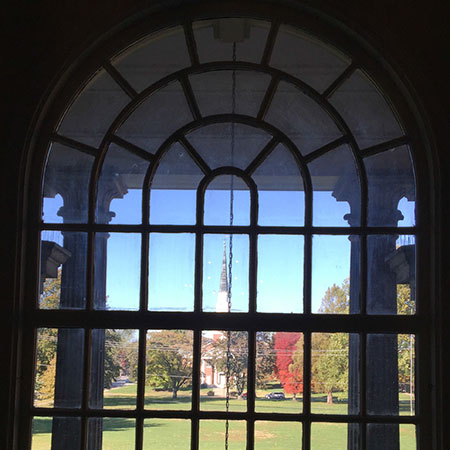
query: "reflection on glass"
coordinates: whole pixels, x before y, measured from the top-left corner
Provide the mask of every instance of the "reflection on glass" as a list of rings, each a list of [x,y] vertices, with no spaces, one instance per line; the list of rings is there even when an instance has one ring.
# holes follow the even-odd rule
[[[367,313],[372,314],[388,314],[411,315],[416,313],[415,284],[415,237],[407,235],[377,235],[367,237],[367,250],[369,266],[368,275],[367,300]]]
[[[303,375],[303,333],[293,332],[257,332],[256,337],[256,388],[255,411],[273,413],[298,413],[302,411]]]
[[[230,249],[230,236],[232,239],[232,254],[231,279],[232,283],[231,288],[231,312],[248,312],[249,290],[249,240],[248,235],[234,235],[208,234],[204,236],[203,255],[203,285],[202,289],[203,303],[203,311],[217,312],[221,313],[228,312],[228,292],[230,277],[230,267],[229,263]]]
[[[355,296],[352,302],[359,303],[358,286],[353,286],[351,291],[350,269],[351,255],[351,245],[359,246],[359,238],[356,236],[339,236],[313,235],[312,264],[312,311],[317,313],[338,314],[348,314],[350,310],[350,293]],[[355,263],[359,265],[359,259],[357,256]],[[359,280],[354,280],[357,284]]]
[[[306,155],[341,136],[341,133],[333,120],[315,101],[303,93],[292,84],[285,82],[280,82],[271,102],[268,112],[266,116],[266,121],[273,125],[288,136],[297,147],[302,155]]]
[[[154,311],[158,310],[169,311],[192,311],[194,302],[194,269],[195,235],[186,233],[174,234],[150,233],[149,261],[149,290],[148,309]]]
[[[93,418],[89,419],[88,428],[89,426],[89,438],[92,440],[97,433],[102,432],[102,448],[110,450],[122,450],[125,448],[133,448],[135,444],[135,429],[136,423],[135,419],[123,418]]]
[[[303,274],[304,240],[303,236],[293,235],[259,235],[258,240],[258,266],[257,289],[257,312],[301,313],[303,309]]]
[[[165,76],[170,74],[190,65],[190,59],[188,53],[184,32],[182,27],[178,26],[155,33],[144,39],[139,41],[113,59],[112,63],[116,68],[133,87],[139,92]]]
[[[204,225],[231,225],[231,221],[230,216],[233,215],[233,225],[249,225],[250,221],[250,192],[247,185],[241,178],[231,175],[224,175],[215,178],[209,185],[205,193],[204,208]]]
[[[144,422],[143,450],[167,449],[188,450],[191,448],[191,425],[190,420],[182,419],[146,419]]]
[[[302,424],[298,422],[283,422],[255,421],[255,450],[264,450],[272,448],[287,450],[300,450],[302,447]]]
[[[349,425],[342,423],[312,423],[311,428],[311,450],[320,450],[324,449],[331,450],[347,450],[347,429]]]
[[[149,162],[113,144],[112,144],[104,160],[98,183],[98,187],[96,211],[96,223],[102,223],[125,224],[134,224],[141,223],[142,219],[142,190],[144,178],[149,164]]]
[[[270,77],[268,74],[246,71],[234,71],[235,79],[235,86],[234,95],[235,99],[233,112],[233,71],[223,71],[209,72],[192,75],[190,78],[192,87],[198,103],[202,116],[206,116],[218,114],[236,113],[256,117],[270,81]]]
[[[193,23],[193,29],[198,51],[199,57],[201,63],[221,60],[232,61],[233,57],[233,42],[236,42],[236,59],[239,61],[247,61],[257,63],[261,61],[262,56],[270,27],[270,23],[256,20],[239,18],[223,18],[225,19],[197,21]]]
[[[94,305],[96,309],[121,310],[134,310],[139,309],[140,283],[141,234],[127,233],[96,233],[95,239],[94,284]]]
[[[199,450],[223,450],[224,446],[224,442],[226,423],[224,420],[201,420],[200,423]],[[231,420],[229,423],[229,437],[228,441],[230,450],[244,450],[247,448],[246,439],[246,422],[244,421]]]
[[[270,62],[272,66],[298,78],[320,92],[324,91],[345,69],[350,63],[349,59],[339,52],[333,47],[305,34],[301,33],[296,29],[287,25],[282,25],[279,29]]]
[[[38,450],[56,448],[79,448],[81,444],[81,420],[77,417],[34,417],[32,423],[32,437],[31,450]],[[70,434],[65,434],[65,433],[70,430]]]
[[[148,330],[146,344],[146,370],[145,407],[149,409],[180,410],[191,410],[192,386],[193,337],[192,330]]]
[[[37,337],[34,395],[34,405],[39,407],[76,408],[81,406],[81,394],[83,374],[84,334],[84,330],[76,328],[37,328]]]
[[[90,408],[121,409],[134,409],[136,405],[137,379],[138,344],[138,330],[102,329],[92,329],[91,343],[90,392]]]
[[[360,226],[360,208],[361,204],[359,180],[354,159],[352,154],[348,146],[341,146],[312,161],[308,166],[311,174],[313,189],[313,224],[316,226]]]
[[[415,381],[414,377],[415,363],[414,335],[378,334],[368,334],[367,341],[367,409],[369,414],[390,415],[406,414],[415,415]]]
[[[305,206],[303,182],[301,174],[296,162],[292,154],[285,146],[280,144],[271,153],[255,171],[253,174],[253,178],[257,185],[258,189],[258,224],[270,226],[301,226],[304,222],[304,212]]]
[[[187,139],[194,147],[199,154],[211,169],[215,169],[224,166],[233,166],[245,170],[248,166],[270,140],[271,136],[264,131],[257,128],[239,123],[234,123],[234,153],[232,158],[231,153],[232,123],[218,123],[196,129],[187,134]]]
[[[157,151],[161,144],[173,133],[187,123],[192,121],[192,116],[185,96],[181,85],[177,80],[153,93],[142,103],[134,111],[118,130],[117,134],[122,138],[153,154]]]
[[[358,371],[349,378],[349,369],[351,365],[358,367],[359,356],[358,339],[350,341],[348,333],[312,333],[311,362],[311,383],[312,395],[311,412],[321,414],[357,414],[358,396]]]
[[[58,133],[62,135],[83,143],[96,147],[98,147],[107,131],[114,120],[122,109],[131,100],[123,90],[103,68],[93,78],[76,98],[68,110],[59,127]]]
[[[40,281],[40,289],[39,308],[44,309],[80,309],[85,307],[86,283],[86,264],[87,242],[87,233],[71,232],[49,231],[42,231],[41,236]]]
[[[50,151],[45,170],[45,176],[43,186],[43,218],[44,222],[64,223],[86,223],[88,219],[88,198],[89,184],[92,166],[94,161],[94,157],[78,150],[63,146],[62,144],[53,143]]]
[[[404,146],[368,157],[364,159],[367,174],[368,186],[368,226],[395,226],[399,225],[414,226],[415,222],[415,184],[414,175],[411,158],[408,147]]]
[[[330,97],[330,101],[342,116],[346,122],[354,136],[357,142],[362,149],[402,136],[403,132],[390,107],[377,88],[362,71],[356,70],[351,77],[342,84]]]
[[[150,224],[167,224],[171,225],[188,224],[194,224],[196,220],[196,190],[200,181],[204,177],[200,169],[180,144],[175,143],[163,157],[159,164],[153,177],[150,194]]]
[[[247,410],[247,391],[248,351],[248,333],[244,331],[211,331],[202,331],[201,358],[201,379],[200,406],[202,410],[213,411],[226,411],[227,378],[230,398],[229,411],[238,411],[243,412]],[[227,377],[227,362],[229,363],[229,377]]]
[[[417,446],[416,441],[416,429],[415,425],[405,424],[367,424],[367,450],[376,450],[388,448],[399,448],[399,450],[416,450]]]

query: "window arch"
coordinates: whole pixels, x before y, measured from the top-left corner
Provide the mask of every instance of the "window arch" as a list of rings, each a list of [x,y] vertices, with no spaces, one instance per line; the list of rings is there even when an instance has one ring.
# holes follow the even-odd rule
[[[172,427],[175,419],[184,419],[188,427],[179,432],[195,448],[209,437],[206,424],[227,420],[246,436],[247,448],[258,448],[258,434],[277,421],[295,437],[297,448],[318,448],[321,433],[334,423],[347,448],[394,448],[402,438],[415,448],[415,426],[426,426],[414,415],[400,415],[398,374],[401,363],[410,368],[402,383],[412,401],[414,338],[420,331],[415,313],[415,184],[410,152],[411,140],[393,109],[368,74],[351,56],[286,22],[239,17],[195,20],[159,30],[109,58],[76,96],[51,135],[43,185],[43,220],[39,225],[41,240],[40,297],[32,327],[37,330],[38,365],[35,371],[35,397],[30,416],[37,426],[48,417],[52,418],[52,446],[100,448],[115,420],[127,420],[138,449],[153,439],[145,427],[157,419]],[[245,334],[247,359],[245,407],[227,412],[207,409],[201,388],[205,357],[214,341],[214,329]],[[302,403],[296,411],[265,410],[258,394],[258,359],[267,333],[280,343],[283,332],[296,341],[291,350],[292,365],[299,357]],[[188,406],[156,408],[148,391],[148,360],[160,330],[175,330],[184,337],[177,342],[191,348],[183,354],[192,366]],[[116,330],[128,330],[128,347],[135,360],[135,383],[128,408],[108,407],[104,392],[109,348],[115,350]],[[218,270],[206,271],[209,261],[221,269],[224,234],[227,247],[231,235],[242,265],[232,273],[245,281],[232,296],[238,306],[228,314],[217,313],[207,280],[215,275],[220,294]],[[315,399],[327,383],[316,374],[324,341],[329,356],[338,348],[343,356],[346,411],[322,411]],[[53,390],[47,403],[39,389],[53,364]],[[344,309],[324,300],[333,287],[348,298]],[[232,198],[236,222],[229,223],[229,210],[219,206]],[[54,359],[42,362],[40,353],[47,348]],[[337,362],[330,356],[320,364],[331,366]],[[282,291],[282,300],[274,299],[274,292]],[[69,308],[81,314],[66,314]]]

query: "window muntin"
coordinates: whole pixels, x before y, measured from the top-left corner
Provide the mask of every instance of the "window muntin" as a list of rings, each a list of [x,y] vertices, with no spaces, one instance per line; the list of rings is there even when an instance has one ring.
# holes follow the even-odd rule
[[[123,81],[133,81],[115,77],[116,83],[111,89],[120,93],[126,92],[132,99],[120,114],[117,110],[118,118],[116,124],[104,135],[106,128],[101,124],[91,129],[83,125],[80,136],[89,136],[78,139],[76,131],[63,132],[68,128],[61,127],[54,137],[54,144],[68,145],[77,154],[90,155],[96,157],[96,167],[90,186],[84,181],[83,201],[63,194],[61,186],[55,188],[47,176],[44,185],[44,198],[54,196],[55,192],[63,197],[64,207],[60,212],[64,224],[59,227],[44,222],[41,229],[55,229],[66,233],[64,226],[79,223],[85,224],[80,228],[91,240],[104,234],[117,232],[112,221],[98,220],[101,230],[94,227],[94,207],[99,210],[110,202],[120,203],[120,195],[127,198],[117,182],[110,191],[103,189],[97,179],[101,162],[106,152],[112,153],[113,144],[140,156],[150,164],[142,186],[142,221],[129,226],[120,224],[120,232],[141,234],[142,255],[139,270],[139,310],[129,316],[119,313],[115,320],[125,328],[130,327],[133,320],[140,324],[139,338],[139,360],[136,410],[132,409],[124,418],[131,428],[137,427],[137,437],[142,432],[145,440],[146,433],[142,429],[142,419],[148,420],[143,405],[145,398],[143,362],[145,358],[147,321],[161,320],[166,329],[183,329],[189,324],[193,337],[192,405],[181,415],[167,407],[163,410],[166,417],[173,419],[182,418],[190,423],[191,434],[186,439],[192,438],[193,449],[196,445],[195,434],[200,432],[200,449],[208,439],[206,424],[212,425],[213,415],[199,415],[197,395],[200,391],[200,362],[201,334],[214,326],[218,330],[236,329],[237,320],[241,325],[240,330],[248,335],[248,395],[252,396],[255,392],[254,366],[256,333],[268,329],[279,331],[288,330],[302,332],[304,341],[303,369],[304,389],[302,397],[304,409],[302,413],[294,413],[288,416],[286,425],[298,426],[298,442],[311,442],[311,448],[320,448],[320,440],[325,433],[326,428],[331,426],[339,428],[343,442],[364,436],[369,447],[388,429],[400,429],[400,435],[415,429],[416,417],[395,416],[394,408],[386,407],[382,412],[389,420],[389,425],[366,423],[371,410],[368,399],[361,402],[362,410],[349,410],[350,415],[326,414],[316,417],[314,410],[314,397],[312,390],[314,336],[326,327],[328,333],[349,333],[349,379],[355,380],[348,390],[354,398],[348,400],[349,406],[366,394],[359,389],[360,382],[366,386],[370,383],[370,366],[362,367],[361,373],[355,373],[355,360],[384,360],[383,343],[378,346],[376,338],[385,327],[377,317],[369,328],[362,328],[366,314],[385,314],[393,317],[390,322],[393,334],[400,325],[395,319],[398,307],[395,293],[399,286],[410,284],[414,287],[415,273],[415,259],[408,256],[415,253],[414,245],[407,250],[395,244],[396,236],[415,236],[412,226],[403,231],[396,227],[401,217],[396,211],[400,201],[407,215],[413,215],[411,205],[403,206],[405,197],[410,203],[414,201],[414,182],[408,148],[404,145],[402,152],[394,150],[408,142],[388,104],[360,69],[354,72],[359,83],[370,87],[347,89],[352,93],[342,105],[339,101],[345,94],[345,80],[329,89],[345,70],[350,70],[346,58],[342,58],[340,64],[335,50],[304,37],[302,45],[307,48],[317,45],[329,50],[329,56],[320,56],[335,62],[323,72],[329,74],[330,81],[324,82],[325,76],[308,79],[321,81],[321,85],[307,86],[308,76],[303,74],[298,81],[292,77],[293,72],[286,74],[273,63],[273,67],[257,64],[262,60],[273,61],[261,48],[261,56],[255,59],[256,41],[248,41],[241,49],[238,42],[237,63],[231,63],[230,43],[219,43],[217,53],[208,53],[211,47],[201,47],[208,41],[217,44],[212,37],[214,22],[203,21],[192,25],[201,63],[208,60],[217,61],[217,68],[225,74],[233,69],[239,72],[241,62],[250,61],[254,64],[245,76],[262,74],[271,76],[271,80],[264,95],[252,96],[251,105],[258,97],[261,102],[259,109],[251,108],[244,110],[248,115],[233,115],[232,110],[226,111],[230,106],[229,100],[216,98],[217,104],[224,105],[224,110],[208,110],[208,104],[204,109],[196,99],[200,94],[195,92],[188,81],[195,79],[188,66],[184,72],[174,73],[172,82],[146,88],[133,82],[141,94],[137,95],[128,89]],[[226,223],[216,224],[203,223],[205,188],[219,176],[243,175],[246,180],[254,180],[248,186],[250,190],[250,223],[235,225],[241,227],[236,236],[247,237],[248,267],[244,272],[248,273],[248,309],[238,310],[245,315],[237,319],[227,314],[215,314],[212,301],[209,314],[202,300],[201,274],[205,267],[205,239],[209,236],[215,236],[220,259],[224,235],[229,236],[232,230]],[[168,312],[154,311],[146,312],[151,296],[146,278],[151,262],[148,251],[151,236],[148,232],[169,235],[174,232],[195,233],[195,270],[193,287],[194,293],[194,312],[200,315],[198,320],[187,314],[175,315]],[[257,294],[258,266],[257,259],[260,255],[258,241],[272,235],[291,236],[303,239],[303,265],[301,295],[303,306],[300,311],[282,310],[283,317],[276,315],[274,311],[258,311]],[[350,248],[350,271],[349,304],[350,320],[340,321],[336,315],[329,320],[329,316],[311,315],[314,310],[312,299],[314,284],[314,265],[315,252],[313,236],[342,238]],[[220,164],[220,153],[213,156],[211,166],[206,156],[209,148],[197,152],[196,143],[189,139],[189,133],[194,134],[223,123],[249,126],[262,131],[268,135],[269,141],[260,147],[248,164],[236,163],[231,159],[229,164]],[[246,431],[248,442],[258,449],[258,431],[263,422],[250,399],[244,419],[230,411],[231,427],[237,426],[241,435]],[[80,307],[88,309],[96,306],[96,291],[101,290],[90,286],[89,270],[93,270],[94,278],[102,280],[101,275],[106,269],[106,258],[91,257],[92,247],[88,252],[88,274],[83,274],[89,281],[86,291],[78,296],[87,301]],[[298,203],[295,213],[286,213],[286,221],[274,218],[271,224],[270,201],[264,206],[265,189],[280,193],[280,203],[287,203],[288,196]],[[93,416],[92,411],[85,407],[80,414],[82,427],[87,426],[89,443],[102,435],[105,443],[109,438],[107,434],[111,427],[100,426],[101,421]],[[292,155],[293,162],[287,170],[292,170],[292,185],[286,187],[286,174],[275,168],[277,159],[268,164],[269,158],[278,144]],[[315,211],[320,211],[320,203],[318,199],[322,193],[332,201],[333,197],[347,207],[345,222],[332,219],[338,215],[339,207],[324,219],[315,215]],[[369,280],[379,273],[382,265],[381,277],[388,282],[391,293],[386,295],[381,303],[374,298],[375,290]],[[347,181],[338,184],[333,176],[324,172],[322,168],[332,165],[336,172],[340,164],[351,172],[346,175]],[[98,328],[87,325],[86,343],[77,343],[78,347],[88,348],[91,355],[97,351],[93,338]],[[59,421],[66,430],[78,429],[80,420],[71,418]],[[58,417],[57,408],[49,411],[43,408],[34,408],[33,414],[49,417]],[[52,204],[46,200],[44,204],[44,216],[53,218],[56,202]],[[352,117],[351,114],[360,109],[344,109],[353,103],[360,107],[368,103],[367,111]],[[109,316],[106,310],[99,320],[104,328],[109,328],[113,316]],[[390,263],[389,256],[405,252],[403,264]],[[81,179],[89,181],[91,168],[84,165],[80,172]],[[267,35],[268,26],[251,23],[251,34],[254,27]],[[156,195],[160,193],[159,206],[159,215],[153,212]],[[177,148],[173,163],[166,157],[175,146]],[[390,353],[399,344],[390,336]],[[333,154],[338,154],[343,147],[348,156],[332,158]],[[102,411],[104,423],[113,420],[106,411]],[[84,392],[89,382],[92,377],[83,377]],[[214,129],[210,134],[206,133],[205,142],[217,133]],[[405,322],[409,330],[414,331],[414,322]],[[95,189],[101,195],[97,197],[97,207],[93,201]],[[387,198],[380,195],[384,186],[388,192]],[[388,375],[380,384],[392,381],[392,376]],[[56,151],[52,146],[49,158],[50,162]],[[96,254],[106,251],[104,242],[100,251],[96,248]],[[213,92],[208,94],[209,102],[214,102]],[[383,164],[392,171],[383,174]],[[164,32],[162,34],[159,48],[163,48]],[[193,73],[201,75],[202,70],[197,67]],[[398,191],[387,189],[386,185],[397,187]],[[78,187],[78,179],[75,175],[73,186]],[[412,286],[410,296],[415,301],[414,290]],[[279,114],[273,113],[278,101]],[[191,63],[196,63],[190,48]],[[219,83],[218,95],[224,97]],[[395,183],[399,176],[406,182]],[[381,128],[371,129],[372,124],[377,124]],[[355,357],[355,350],[360,351],[359,359]],[[125,172],[118,177],[125,178],[129,174]],[[229,132],[225,131],[224,137],[229,140]],[[282,36],[285,29],[281,28],[278,36]],[[342,63],[342,72],[335,68]],[[352,163],[344,165],[343,158]],[[258,316],[257,326],[252,320]],[[97,150],[102,138],[104,144]],[[235,166],[236,170],[231,170],[228,165]],[[302,41],[301,32],[296,38]],[[361,431],[367,426],[367,434]],[[387,213],[380,218],[379,212]],[[177,32],[166,34],[172,37]],[[260,209],[267,211],[262,216]],[[277,33],[270,39],[277,39]],[[166,160],[165,170],[161,168]],[[218,24],[217,28],[228,25]],[[179,27],[178,33],[185,32]],[[298,128],[291,126],[297,122]],[[67,358],[63,352],[61,359]],[[81,275],[74,276],[77,281]],[[323,92],[322,97],[316,90]],[[66,248],[66,236],[63,244]],[[353,77],[346,77],[350,82]],[[327,97],[332,102],[327,104]],[[277,416],[263,417],[269,419]],[[185,41],[178,39],[179,44]],[[415,223],[411,218],[410,225]],[[149,47],[153,41],[149,39]],[[168,72],[160,72],[165,76]],[[374,198],[378,204],[374,206]],[[82,205],[81,211],[77,204]]]

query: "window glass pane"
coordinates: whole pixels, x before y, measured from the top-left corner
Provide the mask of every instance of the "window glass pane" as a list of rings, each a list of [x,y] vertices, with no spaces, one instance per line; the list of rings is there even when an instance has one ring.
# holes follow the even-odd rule
[[[129,233],[100,233],[96,233],[95,240],[94,285],[94,309],[121,310],[134,310],[139,309],[140,289],[141,238],[141,234]]]
[[[76,408],[81,406],[81,394],[83,374],[84,334],[84,330],[76,328],[62,328],[58,329],[48,328],[37,328],[37,335],[36,360],[35,382],[34,405],[40,407]]]
[[[57,223],[86,223],[88,218],[88,198],[89,184],[92,166],[94,161],[94,157],[80,151],[55,143],[53,143],[48,158],[45,173],[43,192],[44,201],[43,204],[43,218],[44,222]]]
[[[300,151],[302,155],[306,155],[341,136],[341,133],[332,119],[314,100],[304,94],[292,84],[285,82],[280,82],[271,103],[266,117],[266,121],[278,128],[290,138]]]
[[[106,132],[118,114],[130,100],[129,98],[104,69],[102,69],[93,77],[71,105],[63,119],[58,129],[58,133],[62,135],[97,148],[102,140]]]
[[[377,235],[367,237],[368,272],[367,299],[367,313],[372,314],[393,314],[410,315],[416,313],[415,276],[415,237],[404,235]]]
[[[39,450],[55,448],[63,448],[72,449],[79,448],[81,444],[81,422],[80,418],[64,417],[34,417],[32,423],[32,439],[31,450]]]
[[[229,267],[230,235],[225,236],[218,234],[210,234],[204,236],[203,259],[203,286],[202,290],[203,300],[203,311],[218,312],[228,312],[227,296],[229,279]],[[248,284],[249,280],[249,239],[247,235],[240,235],[232,234],[232,251],[233,255],[232,266],[231,307],[231,312],[248,312],[249,290]]]
[[[145,407],[149,409],[166,410],[191,410],[192,386],[193,337],[192,330],[149,330],[147,333]]]
[[[238,123],[234,124],[235,142],[233,158],[231,157],[232,123],[218,123],[197,129],[191,132],[187,136],[188,140],[212,170],[213,169],[224,166],[233,166],[245,170],[248,166],[270,140],[271,136],[259,129],[254,127]]]
[[[226,422],[223,420],[201,420],[200,425],[199,450],[222,450],[224,447],[224,441]],[[247,448],[246,439],[246,421],[241,421],[231,420],[229,423],[229,450],[244,450]]]
[[[388,415],[415,415],[415,351],[414,347],[415,335],[377,334],[368,334],[367,339],[367,409],[369,414]]]
[[[145,419],[144,425],[143,450],[164,450],[168,449],[187,450],[191,449],[191,425],[190,420],[180,419]]]
[[[318,91],[322,92],[343,72],[350,62],[348,58],[334,48],[312,37],[302,33],[298,30],[287,25],[281,25],[275,43],[270,63],[274,67],[296,77],[305,82]]]
[[[289,235],[259,235],[258,240],[258,266],[257,289],[257,312],[303,313],[303,274],[304,240],[303,236]]]
[[[377,88],[362,71],[358,70],[336,90],[329,100],[342,116],[346,122],[354,136],[358,144],[362,149],[402,136],[403,132],[390,107],[385,99]]]
[[[122,450],[126,448],[133,448],[135,444],[135,428],[136,422],[134,419],[124,418],[114,418],[92,418],[88,420],[89,433],[88,438],[90,442],[95,442],[99,440],[102,442],[102,449],[115,450]]]
[[[359,179],[354,159],[352,154],[348,146],[341,146],[312,161],[308,166],[311,174],[313,189],[313,222],[315,226],[360,226],[360,221],[361,196]]]
[[[98,187],[96,211],[96,223],[133,224],[141,223],[142,219],[142,190],[144,178],[149,164],[149,162],[113,144],[112,144],[107,153],[103,163],[98,183]]]
[[[297,422],[283,422],[255,421],[255,450],[281,449],[286,450],[300,450],[302,447],[302,424]]]
[[[81,309],[85,307],[86,284],[86,267],[87,233],[51,231],[42,231],[41,236],[40,282],[40,291],[39,308],[44,309]]]
[[[352,313],[357,313],[359,309],[359,236],[339,236],[313,235],[312,280],[312,312],[332,314],[348,314],[350,311],[350,302],[351,304]],[[357,256],[353,259],[356,267],[351,271],[352,245]],[[350,273],[356,275],[354,279],[350,279]]]
[[[368,205],[368,225],[371,226],[415,226],[415,183],[409,150],[404,146],[381,153],[364,159],[367,174],[369,202]]]
[[[168,224],[173,225],[186,224],[194,224],[196,220],[196,190],[200,181],[204,175],[198,167],[179,143],[173,145],[163,157],[160,162],[153,177],[150,194],[150,224]]]
[[[196,40],[199,57],[201,63],[213,61],[224,60],[231,61],[233,58],[233,42],[236,41],[236,59],[239,61],[247,61],[257,63],[261,60],[270,26],[268,22],[247,19],[235,18],[227,18],[223,19],[193,22],[194,35]]]
[[[189,108],[182,88],[179,82],[173,82],[165,87],[155,92],[149,97],[135,110],[118,130],[117,134],[124,139],[154,154],[159,147],[171,134],[184,125],[192,120],[192,115]]]
[[[190,76],[191,84],[199,106],[202,116],[207,116],[217,114],[233,113],[233,71],[229,70],[225,71],[207,72]],[[235,113],[256,117],[270,81],[270,77],[268,74],[246,71],[235,71]]]
[[[313,423],[311,426],[311,450],[321,450],[325,449],[330,450],[347,450],[347,430],[350,424],[340,423]]]
[[[278,145],[253,173],[253,178],[257,185],[258,189],[258,224],[265,226],[301,226],[304,222],[304,214],[305,206],[303,180],[300,171],[292,154],[284,145]]]
[[[400,450],[416,450],[417,446],[416,441],[416,429],[415,425],[405,424],[367,424],[367,450],[380,450],[394,446]]]
[[[90,408],[119,409],[135,409],[136,405],[138,353],[138,330],[102,329],[93,329],[92,333],[90,379]]]
[[[285,332],[257,332],[256,337],[256,388],[255,411],[271,413],[302,413],[303,373],[303,333]]]
[[[202,331],[201,360],[201,379],[200,406],[202,410],[211,411],[226,411],[227,360],[230,364],[229,381],[229,388],[230,398],[229,411],[236,411],[243,412],[247,411],[247,384],[248,362],[248,333],[244,331]],[[230,349],[228,354],[228,340]]]
[[[250,221],[250,192],[247,185],[241,178],[231,175],[225,175],[217,177],[209,184],[205,193],[204,208],[204,225],[231,225],[230,215],[233,214],[233,221],[232,225],[249,225]]]
[[[165,76],[175,72],[190,65],[190,60],[186,45],[186,41],[183,29],[181,26],[168,29],[155,33],[148,37],[136,43],[124,52],[115,57],[112,62],[115,67],[134,88],[139,92]]]
[[[311,383],[312,395],[311,412],[319,414],[359,414],[359,372],[358,368],[359,360],[359,342],[358,335],[350,335],[346,333],[312,333],[311,363]]]
[[[195,235],[186,233],[174,234],[151,233],[150,237],[149,260],[149,290],[148,309],[154,311],[158,310],[171,311],[193,311],[194,299],[194,271]]]

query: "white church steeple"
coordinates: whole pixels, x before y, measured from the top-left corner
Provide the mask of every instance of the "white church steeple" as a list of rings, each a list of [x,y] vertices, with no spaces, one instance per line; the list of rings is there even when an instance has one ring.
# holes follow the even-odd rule
[[[228,303],[228,290],[227,269],[226,246],[226,242],[224,239],[223,259],[222,264],[222,268],[220,280],[220,287],[217,298],[216,307],[216,312],[220,313],[229,312]]]

